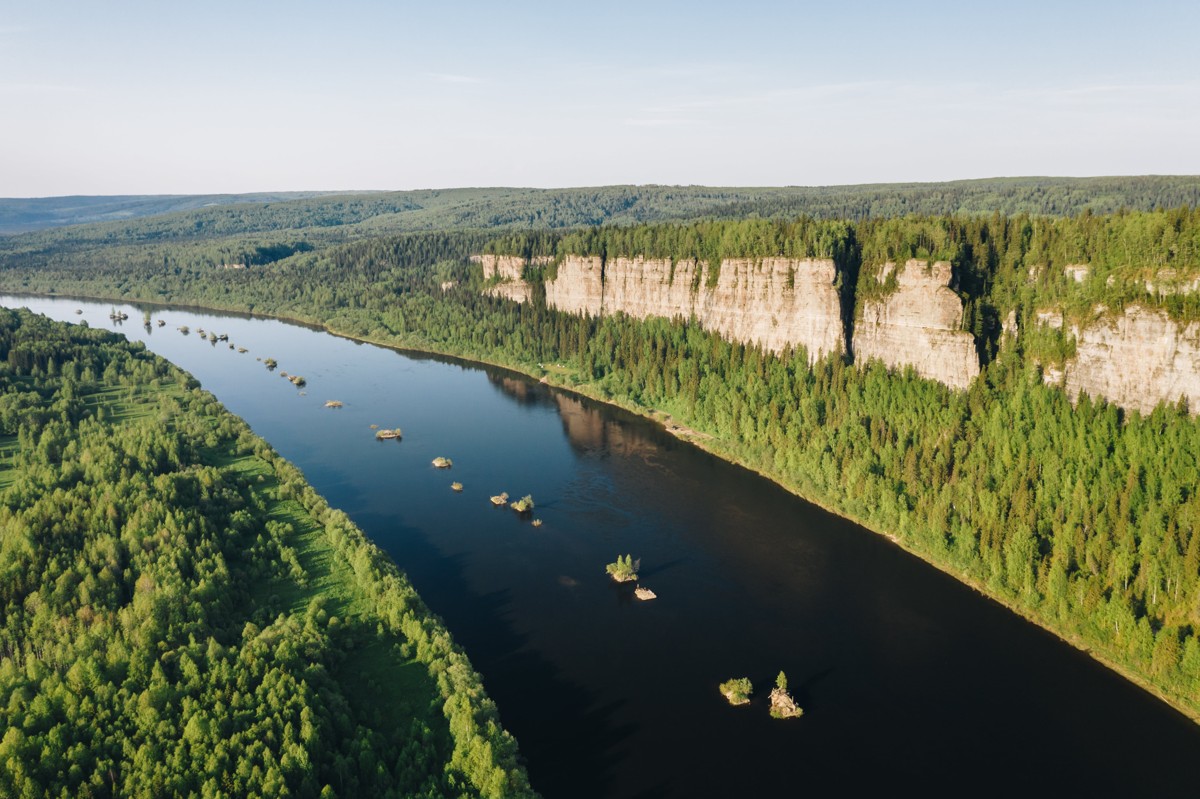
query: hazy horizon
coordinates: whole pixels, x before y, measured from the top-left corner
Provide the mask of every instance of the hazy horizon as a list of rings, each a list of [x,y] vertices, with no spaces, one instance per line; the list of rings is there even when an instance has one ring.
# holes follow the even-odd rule
[[[1002,176],[1098,176],[1200,173],[1193,132],[1200,126],[1200,55],[1189,41],[1200,20],[1198,5],[1162,0],[1131,7],[1112,2],[1012,3],[1000,8],[964,8],[948,2],[813,4],[678,2],[610,2],[603,11],[549,3],[427,5],[360,2],[338,7],[270,2],[247,7],[219,0],[201,7],[166,7],[141,0],[112,8],[77,2],[12,4],[0,18],[0,95],[10,121],[0,133],[0,195],[8,197],[229,194],[275,191],[400,191],[424,188],[520,187],[551,188],[618,185],[823,186],[968,180]]]
[[[445,191],[531,190],[536,191],[576,190],[610,188],[625,186],[636,188],[664,187],[669,188],[703,188],[736,190],[845,188],[879,186],[932,185],[1009,180],[1079,180],[1113,178],[1169,177],[1174,178],[1200,177],[1200,173],[1194,175],[1183,173],[1159,173],[1131,174],[1061,175],[1002,175],[929,181],[869,181],[841,184],[779,184],[767,185],[630,183],[543,186],[521,185],[488,185],[422,186],[410,188],[349,189],[329,189],[315,188],[283,189],[263,188],[240,191],[172,192],[105,194],[70,194],[27,196],[0,196],[0,200],[48,200],[75,197],[174,197],[279,195],[283,194],[312,195],[353,195],[358,194]]]

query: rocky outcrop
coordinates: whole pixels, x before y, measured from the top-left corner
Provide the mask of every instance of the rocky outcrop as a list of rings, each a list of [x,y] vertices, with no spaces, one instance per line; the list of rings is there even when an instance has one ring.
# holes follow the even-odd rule
[[[602,312],[604,291],[602,259],[598,256],[591,257],[581,256],[566,256],[559,265],[554,279],[545,281],[546,302],[548,306],[565,312],[598,317]]]
[[[546,304],[561,311],[596,316],[621,312],[636,318],[656,317],[694,319],[703,327],[733,341],[757,345],[774,352],[803,345],[811,362],[845,349],[846,334],[836,265],[831,259],[739,258],[724,260],[713,281],[706,262],[622,256],[605,261],[597,256],[565,256],[552,277],[544,281]],[[894,272],[897,290],[887,296],[865,302],[855,328],[854,355],[860,363],[876,357],[891,367],[913,366],[919,375],[964,389],[981,370],[972,335],[960,329],[963,308],[960,299],[950,288],[950,265],[942,261],[931,265],[914,259],[898,269],[895,264],[884,264],[877,275],[883,281]],[[477,256],[486,277],[502,279],[487,291],[522,302],[529,299],[529,288],[522,276],[526,262],[511,256]]]
[[[1093,397],[1103,397],[1120,406],[1148,413],[1161,402],[1173,403],[1184,397],[1192,414],[1200,413],[1200,322],[1181,325],[1171,320],[1165,311],[1130,305],[1121,315],[1106,314],[1101,308],[1097,318],[1085,326],[1073,326],[1069,329],[1076,341],[1076,356],[1058,368],[1043,371],[1047,382],[1062,386],[1074,400],[1082,391]],[[1062,318],[1050,316],[1050,324]]]
[[[527,302],[531,295],[531,288],[524,278],[524,272],[527,262],[524,258],[517,256],[485,254],[472,256],[471,261],[481,264],[485,281],[498,280],[495,284],[488,287],[485,291],[490,294],[519,302]]]
[[[1175,269],[1162,269],[1157,272],[1153,280],[1145,280],[1144,283],[1147,293],[1161,297],[1178,294],[1191,294],[1200,291],[1200,277],[1181,276]]]
[[[727,259],[722,264],[715,287],[699,295],[696,316],[705,327],[737,341],[760,344],[766,349],[778,352],[790,346],[802,345],[808,349],[810,361],[845,349],[840,297],[836,285],[837,271],[832,259],[805,259],[767,258],[759,261],[751,259]]]
[[[930,263],[913,259],[897,270],[895,264],[885,264],[877,275],[885,279],[895,270],[896,290],[883,296],[866,299],[855,322],[853,338],[853,354],[857,364],[877,359],[893,369],[911,365],[920,376],[936,380],[955,388],[966,388],[979,373],[980,364],[973,336],[960,328],[963,314],[962,300],[949,287],[952,275],[949,262]]]
[[[804,711],[795,701],[785,688],[776,686],[771,692],[769,698],[769,714],[775,718],[792,718],[802,716]]]
[[[621,312],[634,317],[695,318],[701,326],[731,340],[779,352],[790,346],[805,346],[811,362],[845,348],[835,263],[827,259],[727,259],[722,262],[714,285],[709,285],[707,265],[698,261],[619,257],[603,263],[599,257],[567,256],[559,266],[554,279],[545,281],[547,304],[563,311],[596,316]]]
[[[519,281],[523,279],[524,269],[527,262],[524,258],[517,256],[483,254],[472,256],[470,260],[482,266],[484,280],[490,280],[497,277],[503,280]]]
[[[1069,264],[1064,267],[1064,274],[1075,282],[1080,283],[1084,282],[1087,278],[1090,272],[1090,266],[1086,264]]]

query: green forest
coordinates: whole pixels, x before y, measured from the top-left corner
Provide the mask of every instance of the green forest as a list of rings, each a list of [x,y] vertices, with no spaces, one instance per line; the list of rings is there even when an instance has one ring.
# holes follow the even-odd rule
[[[398,569],[340,512],[329,508],[298,472],[183,372],[116,334],[52,322],[24,311],[0,310],[0,691],[0,795],[9,797],[334,796],[504,797],[533,795],[516,749],[469,662]]]
[[[52,266],[116,263],[189,269],[240,263],[239,253],[282,247],[321,248],[361,239],[425,231],[464,230],[564,230],[601,225],[633,225],[670,221],[760,218],[790,220],[802,215],[816,219],[857,221],[912,216],[1007,215],[1062,216],[1200,205],[1200,176],[1143,176],[1079,178],[1029,177],[927,183],[810,187],[615,186],[565,189],[481,188],[345,194],[208,195],[189,197],[48,198],[32,200],[0,199],[0,259]]]
[[[1101,300],[1114,309],[1133,301],[1161,307],[1180,320],[1198,318],[1195,294],[1150,295],[1140,282],[1149,276],[1191,278],[1200,266],[1200,212],[1180,209],[1055,217],[999,214],[847,221],[749,219],[522,233],[434,232],[372,238],[306,251],[252,269],[178,268],[156,259],[86,263],[6,260],[0,281],[4,289],[190,304],[298,319],[362,339],[503,364],[641,412],[663,411],[708,436],[705,446],[875,530],[894,535],[904,546],[1090,651],[1195,716],[1200,716],[1200,504],[1195,492],[1200,429],[1186,408],[1168,405],[1145,417],[1084,396],[1075,407],[1061,391],[1042,385],[1040,364],[1070,353],[1060,331],[1034,331],[1002,347],[998,320],[1012,310],[1024,318],[1046,304],[1085,310]],[[723,340],[685,321],[587,318],[556,312],[539,299],[520,305],[481,293],[482,274],[467,256],[484,251],[560,256],[568,252],[714,259],[728,255],[811,254],[835,257],[850,308],[857,293],[888,290],[873,278],[882,261],[908,257],[949,259],[966,309],[964,325],[976,335],[984,371],[966,393],[912,375],[830,357],[810,367],[805,352],[774,354]],[[1060,268],[1076,262],[1093,266],[1086,280],[1078,283]]]

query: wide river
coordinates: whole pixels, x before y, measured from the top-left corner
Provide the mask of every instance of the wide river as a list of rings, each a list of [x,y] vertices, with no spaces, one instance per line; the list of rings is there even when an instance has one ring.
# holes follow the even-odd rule
[[[173,309],[152,310],[167,326],[144,328],[138,307],[7,296],[0,305],[28,307],[57,319],[118,330],[186,369],[304,473],[333,506],[342,508],[395,559],[466,650],[521,748],[534,786],[547,797],[711,797],[894,794],[943,795],[1196,796],[1200,727],[1084,655],[877,536],[668,435],[653,423],[497,369],[369,346],[283,322]],[[605,577],[604,565],[623,552],[641,559],[641,579],[659,598],[643,603]],[[780,669],[806,714],[800,719],[769,718],[764,697]],[[540,528],[487,500],[501,492],[535,497]],[[718,682],[745,675],[756,685],[751,705],[731,708],[717,691]],[[256,360],[269,357],[308,383],[300,390]],[[225,334],[246,354],[198,338],[199,327]],[[375,441],[371,425],[403,428],[403,441]],[[454,460],[450,472],[429,466],[438,455]],[[130,315],[120,326],[107,318],[113,306]]]

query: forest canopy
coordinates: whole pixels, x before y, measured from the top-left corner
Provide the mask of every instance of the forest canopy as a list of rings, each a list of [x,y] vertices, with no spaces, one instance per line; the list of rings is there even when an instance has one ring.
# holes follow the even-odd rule
[[[1200,321],[1200,293],[1181,289],[1200,276],[1200,214],[1194,205],[1154,211],[1151,190],[1144,209],[1065,216],[987,213],[832,220],[812,216],[691,221],[562,230],[447,231],[378,236],[320,246],[259,267],[231,270],[199,258],[213,244],[204,239],[96,249],[88,258],[52,248],[0,258],[0,286],[9,290],[189,304],[289,317],[362,339],[502,364],[642,412],[664,413],[705,436],[705,446],[882,533],[1121,669],[1195,717],[1200,717],[1200,501],[1193,485],[1200,468],[1200,424],[1181,403],[1163,403],[1151,414],[1132,413],[1084,394],[1074,406],[1064,392],[1043,383],[1043,366],[1070,353],[1064,334],[1024,334],[1001,347],[1001,320],[1011,314],[1024,323],[1045,307],[1061,309],[1068,318],[1140,303],[1185,322]],[[689,320],[575,315],[549,308],[538,284],[567,253],[678,258],[763,257],[791,253],[835,258],[846,308],[870,291],[887,291],[875,277],[886,261],[913,258],[947,259],[952,263],[953,287],[964,304],[963,326],[975,336],[983,370],[966,391],[955,391],[907,371],[847,362],[839,353],[811,364],[803,351],[773,352],[724,340]],[[520,304],[483,292],[482,270],[469,257],[485,251],[551,258],[543,273],[530,269],[531,300]],[[30,342],[21,358],[44,358]]]
[[[532,796],[515,747],[468,661],[398,569],[343,514],[328,507],[296,470],[178,369],[114,334],[49,321],[25,311],[0,310],[0,690],[0,794],[7,796],[455,796]]]

